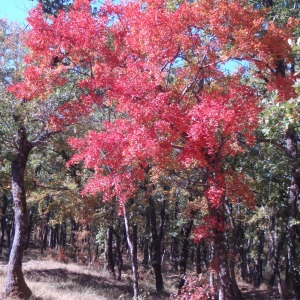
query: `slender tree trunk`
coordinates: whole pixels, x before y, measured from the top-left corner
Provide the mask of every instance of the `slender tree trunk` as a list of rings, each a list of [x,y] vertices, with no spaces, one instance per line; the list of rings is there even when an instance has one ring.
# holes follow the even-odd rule
[[[105,267],[106,271],[108,271],[110,275],[114,278],[116,277],[114,267],[113,247],[113,229],[111,225],[110,224],[107,228],[106,232],[105,249]]]
[[[87,244],[88,260],[90,264],[92,261],[92,256],[91,241],[91,232],[90,225],[87,225],[87,231],[88,233],[86,238],[87,240]]]
[[[237,225],[234,219],[232,211],[232,207],[231,203],[224,203],[224,206],[227,212],[227,217],[231,225],[231,229],[230,232],[228,232],[226,241],[228,246],[230,250],[229,255],[229,267],[231,282],[233,287],[234,293],[235,294],[239,296],[237,297],[241,297],[241,292],[240,294],[239,288],[236,281],[235,270],[235,259],[238,254],[238,250],[240,246],[241,242],[241,236],[239,235],[240,231],[240,227],[238,223]]]
[[[4,244],[5,237],[5,231],[7,230],[6,213],[8,205],[8,199],[6,195],[4,193],[3,198],[3,203],[1,213],[1,221],[0,219],[1,227],[1,232],[0,249],[0,253],[2,253],[2,249]]]
[[[130,236],[129,228],[129,224],[127,215],[125,205],[123,207],[124,221],[126,233],[126,238],[130,253],[132,270],[133,276],[133,289],[134,295],[133,299],[136,300],[138,299],[138,270],[137,255],[136,248],[132,242]]]
[[[202,238],[200,242],[198,242],[196,250],[196,272],[198,275],[202,273],[203,273],[203,271],[207,270],[208,260],[207,246],[205,240],[203,239]]]
[[[7,248],[10,249],[11,249],[11,238],[13,234],[14,230],[14,226],[13,221],[12,223],[8,223],[6,226],[7,230],[6,228],[7,240]],[[10,253],[10,250],[9,251]]]
[[[44,213],[43,213],[44,227],[42,231],[42,240],[41,253],[42,253],[47,249],[48,243],[47,244],[48,239],[48,235],[50,226],[49,227],[50,216],[50,212],[49,210],[46,214]],[[51,197],[48,195],[47,195],[44,200],[47,201],[47,207],[51,201]],[[51,228],[50,231],[51,233]]]
[[[296,205],[297,199],[299,192],[299,187],[294,178],[292,178],[292,183],[289,189],[289,221],[287,231],[287,236],[288,260],[289,258],[288,265],[288,270],[290,282],[288,282],[288,285],[291,285],[295,295],[295,299],[300,299],[300,282],[299,265],[299,261],[296,248],[297,250],[296,237],[297,239],[296,227],[293,223],[297,216],[297,209]]]
[[[173,237],[172,246],[172,260],[174,264],[173,267],[175,272],[178,272],[179,259],[179,242],[177,237],[175,237],[177,236]]]
[[[201,261],[202,263],[201,247],[201,245],[202,239],[200,243],[199,241],[197,244],[196,251],[196,271],[197,275],[201,274],[202,272]]]
[[[149,258],[149,244],[150,226],[150,212],[148,208],[146,210],[146,224],[143,241],[143,264],[144,266],[148,266]]]
[[[53,235],[53,227],[51,226],[49,226],[49,233],[47,242],[47,246],[50,248],[52,248],[52,243],[51,243]]]
[[[29,222],[28,235],[26,245],[26,249],[30,248],[29,247],[31,236],[32,229],[33,225],[33,215],[32,211],[30,211],[29,216]]]
[[[182,248],[181,252],[179,265],[180,275],[184,274],[186,273],[188,257],[189,255],[189,240],[193,225],[194,221],[193,216],[189,221],[184,227],[182,231]]]
[[[263,264],[262,256],[264,248],[264,231],[260,229],[258,232],[257,253],[256,261],[255,263],[253,277],[253,283],[254,287],[258,288],[260,286],[262,278],[263,278],[262,269],[262,262]]]
[[[54,248],[58,249],[59,244],[60,246],[59,234],[60,224],[55,224],[54,231],[55,235],[54,233],[54,239],[53,244]]]
[[[278,238],[277,225],[273,231],[274,238],[273,236],[273,243],[272,256],[271,260],[273,263],[273,268],[272,273],[269,280],[269,286],[273,287],[275,283],[276,278],[281,278],[280,273],[280,267],[279,263],[280,263],[281,254],[285,241],[285,234]]]
[[[218,300],[237,300],[242,299],[241,292],[235,284],[234,279],[231,278],[230,274],[229,261],[229,257],[225,239],[224,232],[218,228],[217,227],[213,228],[213,240],[214,244],[213,255],[213,266],[215,266],[217,272],[218,294]],[[221,223],[223,223],[225,219],[224,201],[216,208],[210,208],[210,215],[216,220]],[[220,224],[220,228],[225,225]]]
[[[157,231],[156,218],[156,211],[155,202],[152,196],[149,196],[150,219],[151,225],[152,243],[151,247],[152,253],[152,266],[155,274],[156,288],[157,291],[160,292],[164,289],[162,273],[161,264],[162,257],[161,252],[161,240],[160,236]]]
[[[290,282],[286,281],[288,289],[290,286],[294,292],[295,299],[298,300],[300,299],[300,283],[299,264],[299,260],[297,255],[296,246],[296,240],[297,236],[296,227],[293,223],[297,218],[297,204],[299,200],[300,184],[300,166],[294,166],[292,173],[292,177],[291,184],[288,190],[289,200],[289,216],[287,228],[287,256],[288,260],[287,267],[289,275],[288,278]],[[289,128],[286,132],[285,138],[286,142],[286,147],[287,153],[290,158],[296,159],[298,156],[297,139],[297,135],[294,128]]]
[[[137,273],[137,279],[139,279],[138,274],[138,262],[137,257],[138,247],[137,239],[138,241],[138,233],[137,224],[134,222],[132,226],[132,236],[131,240],[133,248],[133,256],[135,260],[135,262]]]
[[[249,274],[248,257],[248,253],[250,249],[252,242],[252,238],[250,238],[246,240],[246,246],[245,243],[241,243],[240,247],[239,248],[239,252],[241,261],[240,266],[240,272],[242,279],[248,282],[249,282]],[[243,237],[242,238],[242,242],[244,239],[244,229],[242,229],[242,233]]]
[[[191,218],[187,224],[183,227],[182,232],[182,248],[180,256],[179,267],[179,272],[180,272],[178,284],[178,290],[180,294],[180,289],[184,286],[186,279],[186,274],[187,264],[189,253],[189,239],[190,235],[193,225],[194,220],[193,217],[193,213],[191,217]]]
[[[77,224],[75,220],[76,219],[70,218],[71,228],[70,241],[71,249],[72,249],[71,253],[71,257],[75,262],[76,260],[77,253],[78,251],[78,247],[76,237],[76,233],[78,232],[79,228],[78,222]]]
[[[289,282],[287,282],[287,286],[291,286],[294,292],[296,300],[300,300],[300,282],[299,269],[299,265],[296,248],[296,229],[294,224],[292,224],[296,218],[296,207],[295,209],[296,194],[298,194],[298,186],[292,182],[289,192],[290,199],[289,206],[289,222],[287,230],[287,238],[288,266]]]
[[[62,222],[61,226],[60,241],[60,246],[65,247],[66,245],[66,232],[67,234],[66,227],[66,222],[64,222],[66,221]]]
[[[163,244],[165,234],[167,218],[166,211],[166,200],[163,200],[160,212],[160,231],[159,235],[161,246],[161,257],[162,255],[161,262],[161,266],[163,263],[165,252],[166,251],[164,243]]]
[[[42,240],[41,253],[43,253],[47,248],[48,231],[48,226],[49,228],[48,221],[47,219],[46,224],[44,224],[44,228],[42,232]],[[47,218],[48,220],[48,217]]]
[[[22,264],[23,252],[26,246],[28,234],[28,214],[24,182],[24,177],[26,165],[28,158],[28,156],[32,148],[32,144],[28,142],[25,129],[22,126],[19,130],[18,149],[19,152],[13,161],[11,166],[12,170],[12,191],[14,207],[15,230],[13,242],[10,254],[4,294],[5,297],[17,297],[20,299],[28,299],[31,297],[32,293],[25,281],[22,270]]]
[[[123,262],[121,248],[121,238],[119,234],[116,230],[113,229],[113,234],[115,237],[116,244],[115,255],[115,264],[117,267],[117,271],[118,271],[117,275],[117,279],[120,280],[121,280],[121,275],[123,266]]]
[[[174,271],[177,272],[178,272],[178,264],[180,259],[179,258],[179,244],[178,237],[176,236],[173,237],[172,246],[172,260],[174,263]],[[177,220],[178,214],[178,209],[179,211],[178,204],[179,206],[178,201],[176,201],[174,207],[174,214],[173,219],[176,220]]]

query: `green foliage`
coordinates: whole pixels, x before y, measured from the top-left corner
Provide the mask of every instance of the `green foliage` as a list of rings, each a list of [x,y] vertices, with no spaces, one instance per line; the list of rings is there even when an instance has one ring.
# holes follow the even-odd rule
[[[277,139],[281,136],[282,137],[287,129],[292,127],[298,134],[300,129],[299,125],[300,107],[300,97],[295,99],[291,99],[285,102],[279,103],[279,102],[266,106],[262,114],[261,121],[262,128],[262,132],[266,138]]]
[[[70,6],[73,1],[71,0],[38,0],[38,2],[42,4],[43,9],[44,13],[50,15],[54,15],[54,16],[58,14],[59,10],[68,10]],[[37,1],[35,0],[30,0],[33,1]]]
[[[299,18],[300,10],[300,5],[299,1],[295,0],[281,1],[283,0],[249,0],[249,3],[253,5],[255,8],[260,9],[269,8],[269,19],[273,20],[278,24],[282,24],[287,22],[288,18],[292,17],[297,18]]]

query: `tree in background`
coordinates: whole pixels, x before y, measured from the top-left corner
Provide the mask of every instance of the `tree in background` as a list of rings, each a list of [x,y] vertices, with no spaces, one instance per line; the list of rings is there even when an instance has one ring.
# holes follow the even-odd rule
[[[263,166],[256,176],[268,179],[265,186],[261,181],[261,188],[258,192],[260,205],[259,214],[261,214],[261,209],[266,209],[270,212],[271,244],[271,258],[272,273],[268,283],[273,286],[276,278],[281,291],[282,277],[285,277],[285,289],[299,299],[299,276],[298,267],[299,263],[297,250],[298,238],[296,221],[298,217],[299,179],[299,165],[297,144],[299,136],[298,123],[298,96],[294,86],[290,85],[290,93],[281,93],[272,87],[266,78],[262,77],[260,81],[255,80],[251,83],[256,86],[257,91],[262,95],[261,105],[263,109],[258,137],[258,142],[263,144],[257,145],[256,149],[263,160],[257,164]],[[290,17],[299,17],[299,3],[295,1],[250,1],[258,9],[267,8],[267,18],[275,22],[278,26],[283,27],[288,23]],[[277,58],[276,68],[272,71],[274,75],[284,81],[291,77],[297,82],[299,66],[299,53],[296,45],[299,35],[299,26],[295,26],[290,42],[294,49],[289,58]],[[280,272],[280,256],[285,253],[285,275]],[[265,232],[270,231],[266,225]],[[261,197],[264,193],[263,199],[261,203]],[[280,182],[281,187],[277,187]]]
[[[17,295],[26,299],[31,296],[31,292],[25,282],[22,271],[22,262],[23,252],[26,248],[28,243],[29,229],[29,218],[26,197],[26,183],[25,181],[27,164],[33,149],[41,149],[46,145],[50,138],[59,133],[61,129],[57,130],[50,128],[47,119],[56,115],[56,107],[61,103],[69,100],[69,97],[74,93],[59,90],[59,98],[55,92],[45,100],[37,99],[33,102],[29,102],[26,98],[18,99],[8,92],[10,86],[19,82],[22,78],[22,73],[24,69],[24,57],[28,53],[24,43],[24,39],[26,35],[26,31],[1,19],[1,64],[0,69],[1,79],[1,93],[2,97],[1,106],[1,117],[0,121],[1,125],[1,158],[4,164],[10,165],[11,186],[10,184],[14,208],[14,237],[10,252],[8,269],[5,287],[5,296]]]

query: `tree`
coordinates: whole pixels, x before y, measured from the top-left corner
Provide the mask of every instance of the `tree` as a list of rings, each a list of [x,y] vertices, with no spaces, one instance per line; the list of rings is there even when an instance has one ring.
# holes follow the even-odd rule
[[[19,113],[22,105],[22,101],[16,103],[16,107],[12,107],[12,97],[5,92],[6,86],[16,81],[20,76],[22,69],[22,61],[25,51],[20,44],[21,39],[20,36],[21,29],[14,27],[8,25],[5,21],[1,20],[1,37],[2,59],[1,72],[2,78],[1,91],[4,97],[3,100],[8,107],[2,111],[2,122],[3,122],[1,138],[3,141],[2,145],[10,145],[9,150],[14,151],[11,163],[12,189],[12,193],[14,205],[15,230],[14,239],[11,250],[5,290],[9,292],[17,293],[21,297],[28,298],[31,296],[31,292],[24,280],[22,270],[22,255],[25,248],[28,228],[28,214],[27,210],[24,186],[24,172],[29,153],[33,146],[27,139],[27,133]],[[15,133],[15,147],[11,147],[11,133]],[[9,106],[11,109],[9,112]]]
[[[299,167],[297,143],[298,137],[297,118],[298,102],[294,87],[289,83],[290,91],[287,93],[277,92],[269,86],[269,82],[265,80],[259,84],[269,88],[262,92],[264,100],[261,105],[264,109],[261,119],[261,130],[258,139],[260,142],[269,143],[269,146],[259,146],[264,153],[268,153],[271,146],[275,152],[281,151],[281,158],[275,162],[272,157],[268,159],[268,164],[272,170],[271,175],[275,179],[275,183],[279,182],[275,174],[280,171],[281,175],[285,179],[282,183],[282,188],[287,188],[283,196],[286,202],[280,212],[276,214],[274,223],[275,228],[283,227],[282,232],[283,239],[273,239],[278,242],[278,248],[286,252],[286,275],[285,277],[286,289],[294,293],[296,298],[300,298],[299,273],[297,270],[299,263],[296,251],[298,241],[296,226],[291,224],[298,218],[297,213],[297,199],[299,196]],[[268,19],[272,20],[281,27],[286,26],[290,17],[299,17],[299,3],[296,1],[251,1],[257,8],[268,7]],[[284,82],[298,77],[297,71],[298,67],[298,59],[299,53],[293,50],[294,54],[287,57],[277,58],[276,63],[276,67],[273,71],[274,75]],[[275,263],[273,273],[270,279],[270,284],[274,285],[274,280],[276,276],[280,279],[280,272],[278,268],[279,250],[274,249],[274,255],[276,252],[277,259],[274,258]],[[298,27],[295,27],[293,34],[294,37],[290,39],[290,44],[295,46],[299,33]],[[287,187],[286,181],[291,180],[290,185]],[[273,204],[267,202],[268,206]],[[282,217],[283,222],[278,218]],[[286,234],[286,240],[283,238]],[[276,236],[276,229],[274,233]]]
[[[67,101],[72,94],[71,92],[65,93],[61,90],[59,100],[55,97],[55,93],[48,97],[46,101],[41,101],[29,102],[26,98],[17,99],[8,91],[13,84],[17,84],[22,78],[22,72],[24,69],[24,57],[27,52],[27,50],[23,43],[26,31],[14,25],[10,25],[1,19],[1,75],[2,79],[1,84],[1,93],[2,97],[1,108],[1,157],[11,165],[11,190],[14,207],[14,237],[9,258],[8,270],[6,279],[4,296],[8,297],[16,294],[19,298],[29,299],[32,293],[25,282],[22,271],[22,262],[23,252],[27,246],[28,232],[29,228],[28,217],[28,212],[26,198],[25,172],[29,157],[32,150],[45,145],[47,140],[60,132],[62,128],[56,130],[50,128],[47,123],[47,119],[56,115],[55,107],[61,102]]]
[[[58,112],[66,118],[57,117],[50,120],[53,127],[60,128],[67,120],[74,120],[80,115],[90,113],[92,105],[105,105],[113,107],[118,113],[118,119],[103,123],[102,132],[89,132],[85,139],[73,138],[69,143],[79,152],[70,160],[69,165],[83,161],[85,167],[95,171],[81,193],[97,194],[101,192],[104,202],[117,197],[122,214],[128,200],[136,197],[140,185],[144,180],[149,166],[157,173],[164,169],[187,169],[196,168],[202,176],[203,196],[207,201],[205,209],[206,215],[205,223],[195,231],[196,239],[206,238],[211,234],[214,247],[212,265],[216,270],[219,299],[240,299],[240,293],[229,271],[228,260],[228,251],[225,241],[225,199],[235,202],[238,196],[249,206],[253,206],[252,198],[243,196],[248,190],[242,176],[228,166],[225,160],[243,152],[242,144],[253,144],[255,137],[254,132],[258,124],[259,106],[259,95],[242,80],[247,74],[245,67],[229,74],[223,71],[222,67],[233,60],[255,64],[258,76],[267,77],[270,87],[286,95],[290,92],[293,79],[273,72],[277,67],[276,62],[289,56],[290,50],[287,40],[290,35],[289,25],[281,29],[271,22],[266,25],[264,11],[257,11],[239,1],[208,1],[182,2],[175,5],[159,0],[115,5],[106,2],[96,15],[91,13],[90,0],[76,0],[68,11],[61,11],[54,17],[44,17],[41,5],[32,11],[28,20],[32,27],[27,43],[33,53],[26,61],[32,65],[25,72],[26,81],[15,88],[15,94],[21,98],[32,99],[51,93],[54,87],[69,85],[68,74],[78,74],[78,80],[75,85],[80,89],[80,99],[61,107]]]

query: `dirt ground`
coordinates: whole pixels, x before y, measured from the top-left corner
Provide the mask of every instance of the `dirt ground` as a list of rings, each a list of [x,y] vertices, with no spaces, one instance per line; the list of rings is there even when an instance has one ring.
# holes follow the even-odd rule
[[[128,265],[122,275],[121,282],[112,278],[103,270],[103,265],[93,266],[88,267],[72,263],[67,264],[47,258],[44,259],[34,259],[24,260],[23,268],[27,283],[32,290],[37,300],[101,300],[110,299],[123,300],[132,299],[132,286],[130,265]],[[176,276],[165,276],[164,280],[165,284],[165,293],[159,296],[155,290],[154,274],[151,268],[147,269],[140,268],[140,281],[139,283],[141,300],[156,300],[169,299],[171,294],[177,293],[176,288],[177,281]],[[252,285],[239,281],[238,283],[243,295],[243,299],[248,300],[275,300],[280,298],[277,288],[270,289],[266,284],[262,284],[259,289],[254,289]],[[4,283],[7,266],[5,262],[0,261],[0,285],[1,291]],[[288,300],[288,298],[283,299]]]

